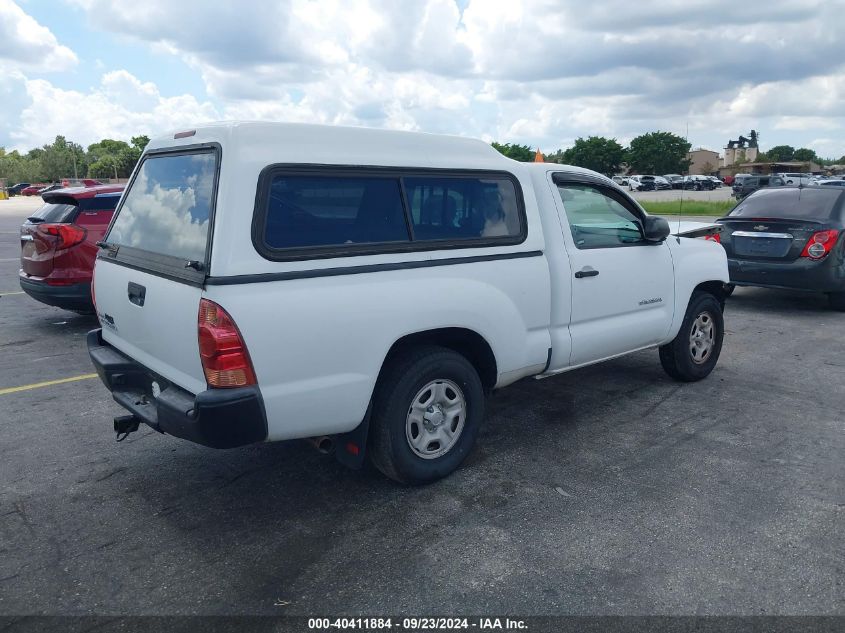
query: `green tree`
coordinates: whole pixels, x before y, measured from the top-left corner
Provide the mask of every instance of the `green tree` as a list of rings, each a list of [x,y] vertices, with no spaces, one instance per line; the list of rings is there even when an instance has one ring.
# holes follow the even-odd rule
[[[581,138],[576,139],[573,146],[562,152],[560,150],[549,157],[555,157],[552,161],[569,164],[586,168],[610,176],[617,174],[624,159],[624,148],[614,139],[596,136],[592,136],[585,139]]]
[[[117,155],[107,154],[102,156],[88,166],[88,177],[93,178],[117,178],[121,177],[122,168],[121,161]]]
[[[532,150],[530,146],[526,145],[513,144],[509,143],[501,144],[493,141],[492,146],[502,154],[512,159],[523,162],[533,162],[535,155],[535,150]]]
[[[682,173],[688,170],[691,161],[686,157],[692,145],[683,138],[672,133],[658,131],[641,135],[632,140],[626,154],[626,161],[635,172],[650,174]]]
[[[70,176],[77,177],[80,171],[84,171],[84,150],[80,145],[69,141],[63,136],[59,135],[52,144],[46,144],[41,149],[39,155],[43,174],[47,180],[56,181]]]
[[[773,162],[785,162],[793,160],[795,150],[792,146],[786,145],[781,145],[770,148],[766,153]]]
[[[150,140],[148,136],[144,135],[140,135],[131,138],[131,143],[134,148],[138,150],[139,154],[143,151],[145,147],[149,144]]]
[[[818,162],[818,158],[814,150],[807,148],[800,148],[794,151],[793,160],[797,161],[806,162]]]
[[[128,177],[138,160],[143,148],[150,140],[145,136],[132,137],[132,145],[120,140],[104,139],[94,144],[89,145],[87,157],[89,162],[87,171],[89,177],[98,178],[123,178]]]

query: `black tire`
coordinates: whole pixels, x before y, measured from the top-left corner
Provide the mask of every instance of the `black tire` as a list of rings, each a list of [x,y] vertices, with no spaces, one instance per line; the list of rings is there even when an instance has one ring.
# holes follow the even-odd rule
[[[736,289],[736,285],[731,283],[727,283],[723,285],[723,289],[724,295],[726,298],[731,296],[735,290]]]
[[[692,296],[679,332],[673,341],[659,348],[660,361],[667,374],[674,379],[683,382],[694,382],[707,377],[712,371],[719,359],[724,335],[724,324],[721,304],[716,297],[708,293],[696,291]],[[703,358],[703,362],[696,362],[693,356],[690,340],[694,322],[704,314],[708,315],[713,327],[713,337],[709,355]]]
[[[485,398],[484,389],[477,370],[465,357],[449,349],[435,346],[426,346],[407,351],[388,361],[374,395],[370,432],[369,457],[373,464],[386,476],[400,483],[418,485],[432,482],[447,476],[461,464],[473,447],[484,416]],[[419,392],[431,382],[441,380],[450,381],[459,387],[465,401],[465,411],[463,427],[450,449],[440,456],[427,459],[415,453],[406,434],[406,426],[412,402]]]
[[[829,304],[832,309],[838,311],[845,311],[845,292],[839,292],[837,293],[830,293],[828,296],[829,300]]]

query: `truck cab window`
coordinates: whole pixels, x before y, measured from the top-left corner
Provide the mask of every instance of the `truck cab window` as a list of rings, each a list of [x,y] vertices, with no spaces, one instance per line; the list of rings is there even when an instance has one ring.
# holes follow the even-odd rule
[[[640,244],[645,244],[638,217],[619,202],[592,185],[572,183],[558,186],[558,190],[563,202],[575,246],[580,249],[606,248]]]

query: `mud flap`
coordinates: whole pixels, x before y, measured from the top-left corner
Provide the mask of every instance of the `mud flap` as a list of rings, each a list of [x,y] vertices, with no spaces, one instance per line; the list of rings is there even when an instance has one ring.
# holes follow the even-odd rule
[[[369,426],[371,414],[372,404],[371,402],[365,414],[364,420],[354,429],[346,433],[333,436],[335,447],[334,455],[338,462],[352,469],[360,469],[363,465],[365,459]]]

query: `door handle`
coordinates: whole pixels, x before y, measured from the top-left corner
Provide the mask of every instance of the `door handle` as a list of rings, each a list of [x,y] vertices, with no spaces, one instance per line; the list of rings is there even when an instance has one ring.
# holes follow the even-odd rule
[[[128,298],[130,302],[140,307],[144,307],[146,288],[143,286],[133,282],[129,282],[127,291],[128,293]]]
[[[579,271],[575,272],[574,276],[579,279],[589,277],[599,276],[599,271],[588,267],[586,267]]]

